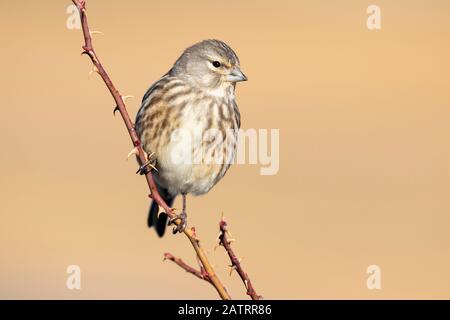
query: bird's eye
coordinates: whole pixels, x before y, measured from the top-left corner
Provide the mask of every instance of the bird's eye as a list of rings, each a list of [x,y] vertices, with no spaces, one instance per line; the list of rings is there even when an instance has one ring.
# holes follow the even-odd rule
[[[221,65],[222,64],[218,61],[215,61],[212,63],[215,68],[219,68]]]

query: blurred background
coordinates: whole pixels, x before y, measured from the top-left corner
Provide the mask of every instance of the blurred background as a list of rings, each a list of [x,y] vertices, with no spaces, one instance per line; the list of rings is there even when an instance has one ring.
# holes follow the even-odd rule
[[[228,42],[237,52],[249,81],[238,85],[237,94],[244,129],[280,129],[280,167],[277,175],[261,177],[259,165],[236,165],[208,195],[188,198],[189,223],[195,226],[214,266],[233,298],[246,298],[242,283],[235,272],[230,278],[226,254],[222,248],[213,251],[220,218],[223,212],[237,241],[233,245],[258,292],[268,299],[416,299],[450,299],[450,72],[450,3],[446,1],[376,1],[381,10],[381,30],[366,29],[367,9],[371,1],[236,1],[91,1],[86,4],[91,28],[105,33],[94,37],[94,47],[121,94],[137,96],[126,103],[133,118],[148,87],[169,69],[184,48],[202,39],[215,38]],[[0,1],[2,43],[0,165],[0,299],[64,299],[217,299],[214,289],[168,262],[162,262],[163,252],[170,252],[195,266],[194,252],[184,236],[168,234],[161,240],[146,225],[149,202],[145,180],[133,173],[138,169],[134,160],[124,160],[132,147],[120,117],[113,118],[114,102],[97,74],[88,79],[91,62],[81,54],[82,32],[66,28],[68,1]],[[66,289],[66,267],[77,264],[81,269],[81,290]],[[370,264],[381,267],[381,290],[368,290],[366,269]],[[175,207],[182,206],[178,198]]]

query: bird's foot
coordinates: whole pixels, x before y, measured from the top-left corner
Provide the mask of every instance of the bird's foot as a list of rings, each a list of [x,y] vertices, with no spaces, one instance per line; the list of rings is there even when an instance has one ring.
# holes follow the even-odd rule
[[[187,226],[187,214],[183,211],[181,214],[177,215],[169,220],[169,225],[174,224],[175,224],[175,221],[180,220],[180,223],[174,227],[172,231],[173,233],[174,234],[183,232]]]
[[[145,175],[151,171],[151,169],[158,171],[156,167],[154,166],[153,161],[148,160],[145,164],[141,165],[137,171],[136,174]]]
[[[155,168],[156,160],[151,160],[151,159],[154,154],[155,153],[147,154],[145,152],[145,156],[147,160],[143,165],[141,165],[136,173],[136,174],[145,175],[151,171],[151,169],[158,171],[156,167]],[[132,154],[133,151],[129,153]]]

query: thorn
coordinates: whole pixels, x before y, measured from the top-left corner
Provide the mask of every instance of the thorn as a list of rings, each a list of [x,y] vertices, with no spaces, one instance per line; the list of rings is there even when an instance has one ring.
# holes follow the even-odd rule
[[[133,98],[135,97],[131,95],[127,95],[125,96],[121,96],[121,97],[124,102],[128,99]]]
[[[243,257],[239,258],[238,259],[238,263],[242,263],[241,262],[243,259]]]
[[[219,243],[215,245],[213,251],[214,249],[214,253],[216,251],[219,246],[220,248],[220,243]]]
[[[103,34],[103,32],[99,31],[89,31],[89,32],[91,36],[97,34]]]
[[[222,225],[226,225],[226,217],[225,217],[223,212],[222,211],[220,223]]]
[[[116,106],[113,111],[113,116],[115,116],[115,114],[117,111],[121,111],[120,110],[119,106]]]
[[[236,241],[237,240],[233,238],[229,238],[231,239],[228,239],[228,243],[231,244],[231,243]]]
[[[89,72],[88,78],[90,79],[93,73],[96,72],[94,73],[99,73],[99,71],[96,66],[93,66],[93,67]]]
[[[126,159],[128,162],[129,158],[133,155],[137,155],[136,156],[139,154],[138,149],[137,147],[133,148],[128,154]]]
[[[196,231],[195,227],[191,227],[191,230],[194,238],[196,238],[197,237],[196,232]]]
[[[248,280],[246,280],[245,279],[244,284],[247,290],[248,288]]]
[[[146,167],[149,167],[155,170],[156,171],[158,171],[156,167],[152,164],[149,162],[148,162],[143,165],[139,167],[139,168],[136,172],[136,174],[144,175],[148,173],[146,169],[148,168]]]
[[[234,265],[229,265],[230,270],[229,275],[230,277],[232,274],[232,273],[236,268],[236,266]]]

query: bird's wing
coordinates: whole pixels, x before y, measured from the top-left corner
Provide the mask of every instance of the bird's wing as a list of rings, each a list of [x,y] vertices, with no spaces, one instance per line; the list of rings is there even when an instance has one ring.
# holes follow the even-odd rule
[[[152,96],[155,92],[156,90],[160,88],[162,83],[166,82],[168,77],[170,76],[168,72],[158,80],[158,81],[151,85],[149,89],[147,90],[142,99],[141,106],[136,115],[135,126],[136,131],[140,134],[141,121],[143,120],[143,116],[144,112],[147,108],[152,106],[149,106]]]
[[[154,91],[155,89],[161,82],[165,82],[168,77],[170,76],[169,73],[167,73],[163,76],[156,82],[152,85],[150,87],[146,92],[143,97],[142,100],[141,108],[146,106],[148,103],[150,97]]]

